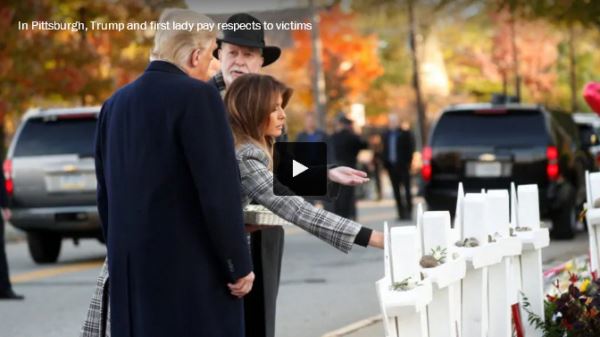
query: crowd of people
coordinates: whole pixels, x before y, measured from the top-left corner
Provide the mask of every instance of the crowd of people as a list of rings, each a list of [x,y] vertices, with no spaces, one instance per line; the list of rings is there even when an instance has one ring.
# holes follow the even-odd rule
[[[305,120],[305,128],[297,135],[296,142],[326,142],[328,151],[328,161],[333,164],[343,165],[354,168],[358,168],[357,156],[361,150],[370,149],[371,155],[368,163],[361,163],[366,167],[374,181],[376,197],[377,201],[383,198],[383,193],[381,179],[381,167],[385,168],[391,184],[393,194],[396,204],[398,220],[410,220],[412,212],[412,175],[411,170],[415,148],[414,136],[407,122],[400,123],[397,114],[389,114],[387,128],[378,132],[372,132],[364,139],[354,131],[353,121],[341,113],[335,120],[335,130],[331,135],[316,126],[314,114],[308,113]],[[341,216],[352,219],[356,219],[356,192],[352,186],[346,186],[341,188],[339,195],[335,200],[323,202],[325,208]]]

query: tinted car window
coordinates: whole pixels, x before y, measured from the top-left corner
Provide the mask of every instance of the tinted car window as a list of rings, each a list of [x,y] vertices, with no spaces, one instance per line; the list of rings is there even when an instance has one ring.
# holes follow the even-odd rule
[[[529,110],[513,110],[509,112],[501,111],[480,111],[466,110],[464,111],[453,111],[442,115],[435,128],[431,142],[431,146],[493,146],[497,147],[544,146],[548,145],[549,140],[545,126],[544,118],[541,112]]]
[[[588,147],[596,145],[598,145],[599,141],[598,137],[598,133],[591,125],[585,124],[580,124],[578,125],[580,137],[581,142],[584,147]]]
[[[75,119],[60,119],[53,121],[45,121],[40,118],[34,118],[28,120],[19,136],[14,153],[13,157],[67,154],[77,154],[81,156],[93,156],[93,145],[97,120],[95,118]]]

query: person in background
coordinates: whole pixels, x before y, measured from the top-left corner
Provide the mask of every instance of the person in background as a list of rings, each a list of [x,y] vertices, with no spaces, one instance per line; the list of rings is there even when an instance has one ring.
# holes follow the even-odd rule
[[[24,296],[15,293],[12,288],[9,277],[9,273],[7,259],[5,249],[5,223],[10,220],[11,214],[10,209],[8,209],[8,198],[5,185],[5,180],[4,175],[0,173],[0,205],[2,216],[0,219],[0,300],[23,300]]]
[[[305,117],[305,126],[303,130],[297,135],[296,142],[328,142],[328,136],[324,130],[317,128],[315,114],[313,113],[307,113]]]
[[[368,138],[369,148],[372,150],[373,154],[371,161],[369,165],[371,173],[373,174],[369,174],[374,178],[375,190],[375,200],[379,201],[382,200],[383,196],[381,180],[382,156],[382,144],[381,135],[378,133],[373,133]]]
[[[331,144],[335,157],[336,164],[342,165],[353,168],[357,167],[357,156],[360,150],[368,148],[368,144],[364,141],[354,132],[352,127],[353,121],[343,115],[339,115],[336,121],[336,131],[331,137]],[[342,186],[337,197],[333,202],[331,211],[336,214],[349,219],[355,220],[357,216],[355,194],[354,187],[350,186]]]
[[[415,146],[414,134],[410,131],[408,123],[403,123],[402,127],[400,127],[397,114],[390,114],[388,117],[388,129],[383,136],[383,150],[382,155],[384,166],[387,171],[390,178],[397,209],[398,216],[400,220],[411,220],[412,211],[411,178],[410,172]]]
[[[305,119],[305,126],[303,130],[298,134],[295,141],[298,142],[322,142],[326,144],[327,148],[327,162],[330,163],[333,161],[333,155],[331,146],[329,136],[323,129],[317,128],[316,119],[315,113],[311,112],[306,114]]]

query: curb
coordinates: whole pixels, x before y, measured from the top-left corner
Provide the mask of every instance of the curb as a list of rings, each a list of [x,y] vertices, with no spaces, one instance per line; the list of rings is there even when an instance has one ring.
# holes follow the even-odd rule
[[[382,315],[376,315],[350,324],[341,328],[327,333],[320,337],[340,337],[345,336],[357,331],[361,330],[370,326],[378,323],[382,321]]]

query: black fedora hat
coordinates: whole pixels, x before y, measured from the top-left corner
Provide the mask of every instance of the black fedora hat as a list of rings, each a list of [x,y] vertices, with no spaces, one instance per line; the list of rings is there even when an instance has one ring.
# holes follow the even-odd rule
[[[238,13],[240,14],[235,14],[228,18],[227,24],[234,24],[238,23],[245,24],[250,24],[254,23],[254,26],[260,27],[260,29],[240,29],[236,30],[230,29],[224,29],[221,36],[217,39],[218,47],[213,52],[213,56],[218,59],[218,51],[221,47],[221,43],[224,42],[240,46],[258,48],[262,48],[263,63],[263,67],[275,62],[279,57],[282,51],[277,46],[265,46],[263,25],[257,18],[245,13]]]

